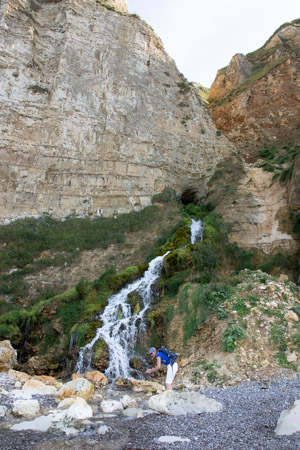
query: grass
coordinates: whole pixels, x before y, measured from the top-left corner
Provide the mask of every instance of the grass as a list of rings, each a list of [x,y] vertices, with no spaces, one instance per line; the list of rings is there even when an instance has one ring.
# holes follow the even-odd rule
[[[31,273],[36,273],[48,267],[63,266],[75,260],[79,257],[82,251],[99,248],[106,249],[109,245],[123,243],[128,233],[150,228],[162,219],[162,208],[154,204],[140,211],[121,215],[116,218],[68,218],[63,221],[56,220],[46,214],[38,219],[30,218],[15,221],[7,225],[0,227],[0,294],[22,297],[27,296],[28,286],[24,280],[25,276]],[[14,272],[9,273],[12,269]]]
[[[266,147],[260,150],[257,155],[260,158],[264,159],[264,161],[260,166],[265,170],[274,173],[272,180],[272,182],[276,181],[278,178],[281,183],[285,183],[291,179],[293,174],[295,159],[300,153],[300,145],[287,145],[276,147]]]

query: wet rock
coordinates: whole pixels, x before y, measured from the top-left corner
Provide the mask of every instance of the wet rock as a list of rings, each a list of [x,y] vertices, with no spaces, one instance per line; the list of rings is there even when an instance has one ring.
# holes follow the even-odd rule
[[[23,391],[28,393],[32,395],[49,395],[56,394],[57,390],[54,386],[47,385],[38,380],[32,379],[25,382],[22,388]]]
[[[132,378],[128,380],[131,382],[132,390],[136,392],[157,393],[163,392],[166,389],[162,385],[156,382],[144,381],[136,380]]]
[[[141,358],[135,357],[133,358],[131,358],[129,362],[130,367],[137,370],[141,370],[142,368],[142,363],[140,359]]]
[[[5,340],[0,342],[0,372],[2,372],[7,371],[14,367],[17,363],[17,352],[12,346],[10,341],[9,340]]]
[[[276,435],[291,435],[295,433],[300,431],[300,400],[296,400],[288,409],[283,411],[280,416],[275,431]]]
[[[56,396],[56,401],[58,402],[66,398],[72,398],[81,397],[86,400],[91,397],[94,391],[94,385],[90,382],[84,378],[80,379],[73,380],[63,385],[61,389],[58,392]]]
[[[117,411],[121,411],[123,410],[123,406],[122,403],[115,400],[105,400],[101,402],[100,407],[101,411],[105,413],[112,413]]]
[[[97,387],[103,386],[108,384],[108,380],[106,376],[102,373],[98,371],[89,371],[91,372],[86,372],[85,377],[85,378],[91,382]]]
[[[83,398],[79,397],[77,397],[74,402],[70,407],[67,412],[67,417],[70,417],[78,420],[82,420],[91,418],[93,415],[93,411],[92,409]]]
[[[12,411],[14,415],[19,416],[34,416],[40,413],[40,406],[38,401],[36,400],[25,400],[19,399],[21,400],[16,400],[13,405],[13,409]]]
[[[118,378],[115,382],[115,384],[118,388],[123,389],[130,389],[131,385],[128,379],[126,378]]]
[[[223,408],[222,404],[212,399],[207,398],[207,397],[196,392],[182,392],[166,391],[161,394],[153,396],[149,399],[149,407],[159,412],[170,415],[176,415],[197,414],[205,412],[215,412],[219,411]]]
[[[84,377],[82,374],[78,373],[73,373],[71,378],[73,379],[71,380],[81,379],[85,378]]]

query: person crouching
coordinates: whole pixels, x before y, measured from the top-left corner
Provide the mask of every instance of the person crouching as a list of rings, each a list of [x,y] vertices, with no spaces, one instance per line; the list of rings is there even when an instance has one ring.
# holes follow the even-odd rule
[[[170,359],[166,354],[162,352],[157,350],[155,347],[151,347],[148,352],[149,356],[150,354],[153,360],[156,356],[156,365],[154,368],[146,370],[145,374],[149,374],[157,371],[161,369],[162,364],[167,366],[167,372],[165,384],[166,386],[166,390],[172,390],[172,383],[174,379],[178,369],[178,365],[177,362],[174,362],[173,365],[170,363]]]

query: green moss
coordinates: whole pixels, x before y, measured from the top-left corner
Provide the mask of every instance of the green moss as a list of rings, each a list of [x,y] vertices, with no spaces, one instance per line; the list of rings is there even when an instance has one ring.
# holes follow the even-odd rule
[[[93,356],[92,361],[95,366],[100,370],[105,370],[108,366],[109,353],[108,346],[104,339],[99,339],[96,343],[93,348]]]
[[[129,267],[122,272],[121,273],[109,276],[106,278],[106,282],[107,286],[115,292],[119,291],[120,289],[128,283],[130,283],[142,276],[147,267],[146,265],[138,265],[140,266],[135,266]]]
[[[129,303],[131,307],[131,311],[133,315],[138,315],[143,306],[143,300],[140,293],[136,291],[129,294],[128,299],[128,303]]]
[[[176,273],[176,272],[184,270],[190,267],[192,262],[192,245],[175,250],[170,253],[164,257],[163,263],[164,267],[164,271],[167,277],[169,277]]]

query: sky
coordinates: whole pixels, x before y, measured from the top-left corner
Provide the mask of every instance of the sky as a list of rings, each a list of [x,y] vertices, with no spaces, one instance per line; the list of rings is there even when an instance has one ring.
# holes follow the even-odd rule
[[[136,13],[152,27],[156,33],[162,40],[166,51],[175,61],[178,68],[186,77],[190,81],[196,81],[207,87],[213,83],[218,69],[227,66],[233,56],[237,53],[247,54],[261,47],[281,24],[300,18],[300,0],[128,0],[130,13]]]

